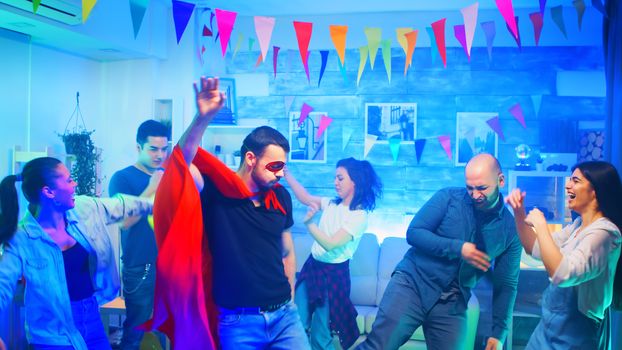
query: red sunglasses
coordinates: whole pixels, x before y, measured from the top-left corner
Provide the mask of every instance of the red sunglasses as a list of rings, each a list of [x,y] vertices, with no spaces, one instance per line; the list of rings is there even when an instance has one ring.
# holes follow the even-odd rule
[[[285,162],[281,161],[274,161],[266,164],[265,169],[271,172],[276,173],[280,171],[284,168],[285,164]]]

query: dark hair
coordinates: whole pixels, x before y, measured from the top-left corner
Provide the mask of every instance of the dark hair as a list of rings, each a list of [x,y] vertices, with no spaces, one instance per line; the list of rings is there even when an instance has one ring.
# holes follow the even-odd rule
[[[156,137],[165,137],[170,140],[170,129],[166,126],[160,122],[155,120],[147,120],[141,124],[138,128],[136,136],[136,142],[141,146],[147,142],[149,136]]]
[[[596,197],[600,211],[622,231],[622,209],[620,205],[620,201],[622,197],[622,184],[618,172],[612,164],[602,161],[588,161],[574,165],[572,171],[579,169],[583,175],[590,183],[595,191]],[[618,259],[616,273],[614,280],[613,301],[613,307],[619,310],[622,309],[622,259]]]
[[[281,147],[287,154],[290,150],[289,142],[280,132],[273,128],[268,126],[260,126],[255,129],[245,137],[240,150],[241,157],[244,158],[244,155],[249,151],[253,152],[257,157],[261,157],[265,151],[265,148],[269,145],[275,145]]]
[[[347,172],[349,176],[355,185],[354,190],[354,195],[349,206],[350,210],[362,209],[368,211],[374,211],[376,200],[382,197],[382,183],[380,179],[369,162],[365,160],[360,161],[350,157],[338,161],[335,168],[343,167]],[[338,204],[343,200],[338,197],[333,200]]]
[[[32,160],[26,163],[20,176],[22,183],[22,191],[29,203],[37,204],[39,201],[39,193],[43,187],[50,184],[56,176],[56,169],[61,162],[58,159],[50,157],[40,157]],[[9,175],[3,179],[0,185],[0,206],[1,210],[0,219],[0,244],[9,241],[16,231],[19,212],[18,197],[15,187],[15,182],[19,180],[17,175]]]

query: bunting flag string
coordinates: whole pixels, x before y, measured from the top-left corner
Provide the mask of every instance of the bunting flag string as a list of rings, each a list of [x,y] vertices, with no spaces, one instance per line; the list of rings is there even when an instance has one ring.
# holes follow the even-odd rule
[[[388,139],[390,150],[394,163],[397,162],[398,157],[400,149],[401,139],[400,135],[396,137],[392,137]]]
[[[41,0],[34,0],[32,1],[33,9],[33,13],[35,13],[35,15],[37,11],[40,4]]]
[[[585,10],[585,4],[583,0],[573,0],[573,5],[575,8],[577,13],[578,19],[578,28],[580,32],[582,28],[582,22]]]
[[[368,154],[371,150],[375,144],[378,137],[379,136],[375,135],[367,134],[366,136],[365,134],[364,154],[363,158],[366,158]]]
[[[538,12],[533,13],[529,14],[529,16],[534,28],[534,34],[536,46],[538,46],[541,33],[543,26],[543,20],[542,15]]]
[[[342,150],[345,150],[351,138],[354,131],[353,128],[349,127],[343,127],[342,130]]]
[[[438,140],[445,152],[447,156],[451,161],[452,157],[451,140],[451,137],[448,135],[440,135],[442,136],[438,136]]]
[[[501,126],[499,116],[495,116],[495,117],[488,119],[486,122],[489,126],[495,133],[499,135],[500,138],[504,141],[505,141],[505,137]]]
[[[465,30],[465,26],[463,25],[455,25],[454,28],[454,35],[463,48],[466,55],[469,61],[470,61],[470,55],[467,46]]]
[[[93,8],[97,2],[97,0],[82,0],[82,23],[85,24]],[[34,2],[33,4],[33,9],[34,7]]]
[[[546,4],[546,0],[539,0],[540,13],[543,18],[545,10]]]
[[[367,60],[368,52],[368,48],[367,46],[363,46],[359,48],[360,58],[359,67],[357,77],[357,86],[359,86],[360,80],[365,67]]]
[[[523,111],[522,110],[520,103],[517,103],[514,105],[508,110],[514,117],[522,126],[523,128],[527,128],[526,124]]]
[[[345,67],[345,59],[346,41],[346,37],[348,29],[348,26],[340,25],[331,25],[329,28],[331,38],[337,52],[341,65]]]
[[[320,84],[324,73],[326,68],[329,51],[327,50],[322,50],[320,51],[322,62],[321,61],[321,66],[320,75],[318,81],[318,87],[320,87]]]
[[[308,49],[312,32],[312,23],[308,22],[303,22],[295,21],[293,22],[295,30],[299,48],[301,59],[306,72],[308,81],[310,81],[308,63]]]
[[[290,110],[292,105],[295,98],[295,96],[284,96],[284,103],[286,116],[289,115]]]
[[[218,30],[218,34],[220,37],[220,42],[222,51],[222,55],[224,58],[226,51],[227,45],[230,39],[231,34],[237,16],[236,12],[227,11],[218,9],[215,10]]]
[[[374,65],[377,52],[379,48],[381,40],[381,28],[365,28],[364,31],[369,45],[367,45],[370,58],[370,65],[372,70],[374,69]]]
[[[131,14],[134,33],[134,38],[136,38],[141,27],[144,16],[150,0],[130,0],[130,14]],[[34,1],[33,4],[34,6]]]
[[[482,22],[481,25],[486,37],[487,48],[489,59],[490,60],[492,60],[492,51],[493,43],[496,33],[495,21],[488,21],[486,22]]]
[[[445,28],[446,18],[442,19],[432,23],[432,28],[434,32],[435,39],[438,50],[443,63],[444,68],[447,68],[446,59],[445,33]]]
[[[186,28],[194,9],[195,5],[190,3],[185,2],[176,0],[172,0],[172,6],[174,22],[176,33],[177,43],[179,44],[180,41]]]
[[[277,71],[277,66],[278,54],[280,49],[281,48],[277,46],[273,46],[273,65],[274,79],[276,79]]]
[[[427,141],[425,138],[420,138],[422,139],[417,139],[414,144],[416,153],[417,163],[418,164],[420,164],[422,154],[425,147],[425,145]]]
[[[254,19],[255,30],[259,44],[262,55],[264,59],[266,58],[274,26],[275,26],[275,18],[271,17],[255,16]]]
[[[415,30],[405,34],[405,36],[407,40],[408,46],[405,63],[404,71],[404,75],[405,77],[407,73],[407,69],[412,65],[412,58],[415,50],[418,34],[418,30]]]
[[[320,139],[330,124],[332,123],[333,119],[325,115],[321,115],[318,129],[316,133],[316,139]]]
[[[563,15],[563,7],[564,6],[560,5],[551,8],[551,14],[553,21],[564,36],[567,40],[567,36]]]
[[[531,97],[534,108],[534,114],[537,118],[538,117],[540,109],[542,99],[542,95],[532,95]]]
[[[302,107],[301,108],[298,124],[298,127],[300,127],[304,122],[308,116],[314,109],[314,108],[306,103],[303,103]]]
[[[242,33],[238,33],[238,36],[236,44],[233,52],[232,59],[234,59],[241,46],[243,41],[244,41],[244,36]]]
[[[397,28],[396,31],[396,36],[399,44],[402,48],[406,56],[408,53],[408,41],[406,35],[408,33],[412,32],[414,28],[407,27],[405,28]],[[406,62],[406,67],[410,66],[411,62],[407,59]]]
[[[460,10],[462,14],[464,22],[464,28],[466,43],[466,47],[467,55],[470,61],[472,43],[476,28],[478,13],[478,7],[480,3],[476,2],[472,5],[464,8]]]
[[[517,25],[517,28],[516,35],[514,38],[516,42],[519,49],[520,50],[522,51],[522,48],[520,34],[518,27]],[[519,18],[517,17],[515,17],[515,23],[518,25]],[[508,26],[506,26],[508,30],[509,31],[510,31],[510,27]]]
[[[518,25],[515,20],[515,16],[513,7],[512,0],[495,0],[496,4],[510,31],[514,38],[518,40]]]
[[[439,57],[439,53],[434,34],[432,27],[426,27],[426,31],[428,35],[430,42],[431,61],[433,65],[436,61],[436,58]]]
[[[382,40],[382,54],[385,68],[389,83],[390,85],[391,81],[391,41],[388,39],[384,40]]]

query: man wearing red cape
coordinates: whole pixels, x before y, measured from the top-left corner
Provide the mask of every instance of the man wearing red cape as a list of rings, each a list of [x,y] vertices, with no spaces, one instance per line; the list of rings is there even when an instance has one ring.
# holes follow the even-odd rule
[[[200,86],[195,88],[198,113],[174,150],[157,192],[154,210],[155,229],[158,251],[156,289],[153,318],[146,325],[147,330],[157,328],[168,335],[175,349],[255,349],[259,348],[280,349],[309,349],[309,344],[292,297],[295,269],[293,243],[289,229],[293,223],[291,198],[287,190],[277,183],[282,176],[289,145],[285,137],[276,130],[266,126],[257,128],[246,137],[241,148],[242,162],[237,172],[233,172],[216,158],[198,147],[206,127],[223,105],[224,97],[218,89],[218,79],[201,79]]]

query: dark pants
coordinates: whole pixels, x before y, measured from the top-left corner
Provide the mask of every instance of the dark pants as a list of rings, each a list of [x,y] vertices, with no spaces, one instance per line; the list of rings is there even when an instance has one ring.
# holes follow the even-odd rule
[[[144,334],[144,332],[135,328],[150,319],[153,311],[156,271],[155,264],[148,264],[132,267],[123,266],[122,274],[123,278],[123,293],[126,309],[126,318],[123,324],[123,334],[121,342],[121,350],[138,350]],[[154,332],[158,338],[163,349],[165,345],[165,337],[162,333]]]
[[[460,349],[465,339],[466,325],[466,307],[463,296],[457,293],[446,300],[440,300],[426,312],[422,306],[420,297],[412,277],[408,274],[400,271],[396,271],[389,282],[379,306],[379,310],[371,332],[364,343],[360,344],[357,349],[361,350],[365,349],[388,350],[398,349],[402,345],[407,342],[417,328],[422,326],[428,350],[444,349],[449,350]]]

